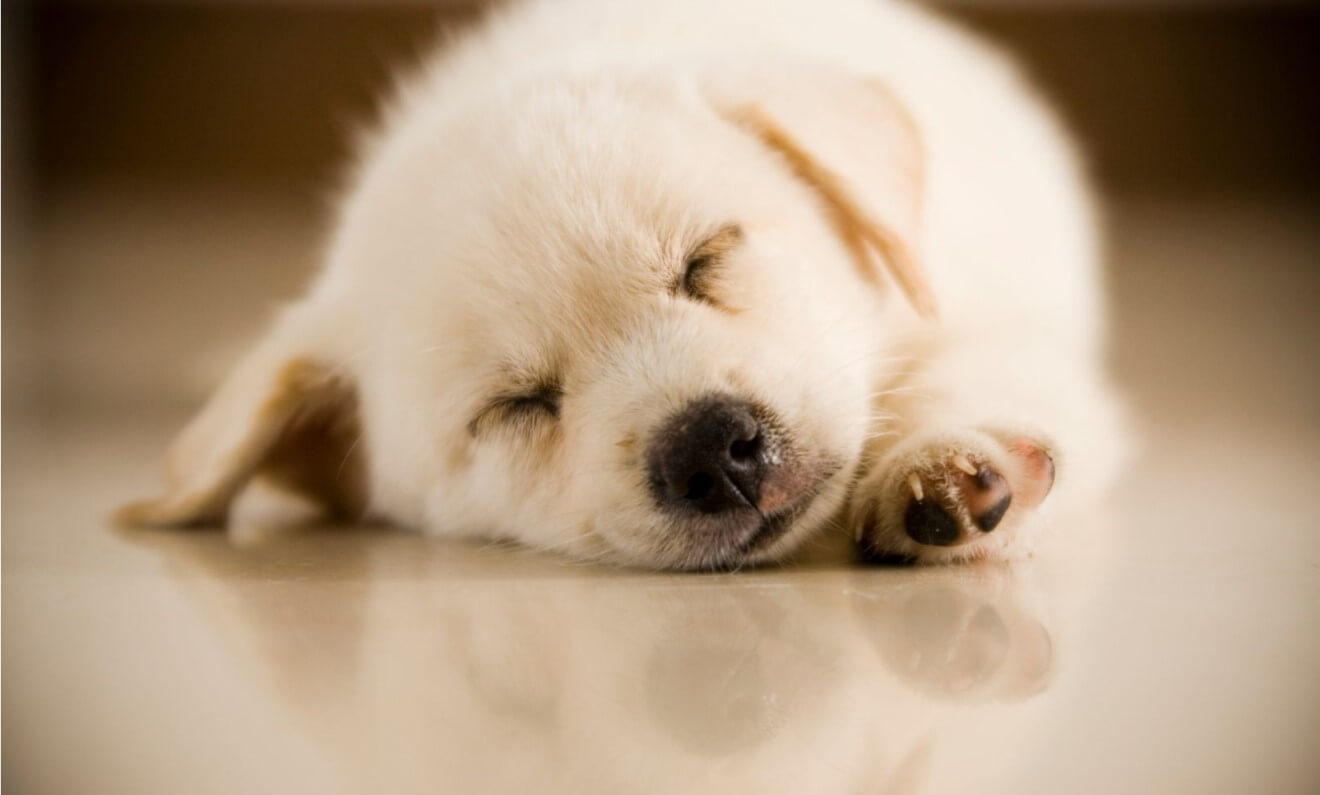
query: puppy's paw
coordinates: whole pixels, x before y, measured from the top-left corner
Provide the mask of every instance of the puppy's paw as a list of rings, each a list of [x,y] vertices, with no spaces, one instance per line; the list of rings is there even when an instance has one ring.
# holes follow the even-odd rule
[[[1025,549],[1023,527],[1053,487],[1055,471],[1054,458],[1047,445],[1032,435],[990,431],[965,431],[956,433],[925,434],[905,442],[889,453],[857,487],[850,518],[862,554],[871,561],[902,560],[936,563],[987,557],[1011,557]]]

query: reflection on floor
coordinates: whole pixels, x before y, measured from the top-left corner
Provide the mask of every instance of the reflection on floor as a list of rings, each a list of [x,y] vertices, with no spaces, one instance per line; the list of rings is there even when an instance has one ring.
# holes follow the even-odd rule
[[[166,413],[6,417],[3,609],[6,774],[17,791],[64,792],[436,791],[449,792],[1308,792],[1320,785],[1313,749],[1320,747],[1320,498],[1309,481],[1320,451],[1318,229],[1312,208],[1124,205],[1115,214],[1116,365],[1129,390],[1144,447],[1110,501],[1085,517],[1060,517],[1054,548],[1027,564],[918,570],[858,568],[821,550],[797,566],[721,575],[667,575],[606,570],[499,546],[435,541],[381,528],[326,529],[268,538],[189,533],[111,531],[102,519],[109,506],[148,487],[156,455],[179,418]]]

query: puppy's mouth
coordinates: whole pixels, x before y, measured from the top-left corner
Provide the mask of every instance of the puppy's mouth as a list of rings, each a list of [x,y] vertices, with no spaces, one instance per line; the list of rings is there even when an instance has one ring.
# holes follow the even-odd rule
[[[799,496],[788,505],[764,517],[758,526],[736,549],[734,555],[738,559],[743,560],[767,549],[777,542],[814,503],[828,477],[828,476]]]
[[[838,476],[846,467],[834,462],[821,463],[813,467],[811,476],[799,472],[797,487],[773,501],[774,507],[767,512],[764,500],[759,506],[754,503],[718,516],[691,517],[671,525],[674,536],[682,541],[680,558],[666,563],[665,567],[690,571],[726,571],[760,563],[779,553],[774,551],[797,529],[802,527],[802,521],[838,486]]]
[[[799,489],[792,498],[771,512],[761,514],[759,522],[737,542],[727,547],[713,568],[737,567],[755,561],[760,556],[771,549],[792,531],[817,503],[843,467],[835,462],[822,466],[809,484]]]

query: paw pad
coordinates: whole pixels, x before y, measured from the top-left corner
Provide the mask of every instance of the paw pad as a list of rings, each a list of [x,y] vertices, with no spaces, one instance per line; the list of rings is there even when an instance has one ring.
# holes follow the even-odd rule
[[[950,457],[943,471],[913,472],[906,478],[911,495],[903,519],[904,530],[911,539],[925,545],[952,546],[964,543],[978,532],[991,533],[1000,523],[1012,503],[1013,495],[1007,479],[988,463],[975,464],[963,454],[956,454]]]
[[[910,545],[914,542],[922,548],[957,547],[970,544],[1004,527],[1017,524],[1022,513],[1036,507],[1050,491],[1054,478],[1054,462],[1043,446],[1025,437],[998,437],[987,434],[971,434],[962,439],[945,437],[908,450],[897,457],[894,468],[880,474],[880,490],[859,531],[865,552],[872,555],[918,555]]]

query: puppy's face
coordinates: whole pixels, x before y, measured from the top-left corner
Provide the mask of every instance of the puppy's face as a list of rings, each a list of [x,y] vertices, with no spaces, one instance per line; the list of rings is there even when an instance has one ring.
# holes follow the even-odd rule
[[[438,528],[501,535],[576,555],[654,567],[700,568],[732,566],[779,558],[840,509],[871,423],[869,388],[879,356],[879,315],[890,310],[846,201],[832,194],[794,139],[772,123],[746,123],[755,110],[729,110],[689,83],[641,76],[534,80],[405,128],[388,140],[348,206],[327,277],[311,301],[334,302],[351,318],[331,334],[357,338],[352,366],[376,510]]]
[[[839,509],[869,424],[868,387],[876,359],[878,292],[859,270],[813,190],[796,177],[782,155],[702,102],[663,85],[610,80],[595,84],[549,83],[488,100],[448,125],[435,147],[465,154],[447,159],[424,206],[435,222],[414,229],[433,281],[421,315],[397,314],[397,296],[385,292],[378,316],[404,321],[399,337],[429,326],[428,355],[414,363],[432,374],[409,400],[437,406],[426,421],[439,463],[429,489],[430,522],[494,527],[539,544],[656,567],[726,566],[778,557]]]

